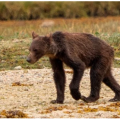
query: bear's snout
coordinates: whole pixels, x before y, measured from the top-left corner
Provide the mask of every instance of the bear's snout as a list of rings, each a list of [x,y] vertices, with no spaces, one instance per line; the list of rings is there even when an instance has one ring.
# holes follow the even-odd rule
[[[26,61],[30,63],[31,61],[32,60],[28,57],[27,57]]]

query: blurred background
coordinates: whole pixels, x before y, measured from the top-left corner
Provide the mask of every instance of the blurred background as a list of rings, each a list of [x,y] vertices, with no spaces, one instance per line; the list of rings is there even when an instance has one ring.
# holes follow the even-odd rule
[[[90,33],[100,38],[105,41],[113,47],[115,52],[115,56],[114,67],[120,67],[120,2],[100,2],[91,2],[79,2],[81,1],[75,2],[49,2],[38,1],[36,2],[27,2],[21,1],[23,2],[0,2],[0,70],[3,70],[16,69],[17,66],[20,69],[47,68],[45,67],[50,68],[49,59],[50,58],[44,57],[38,61],[35,65],[31,65],[25,61],[26,57],[29,53],[28,49],[31,43],[32,39],[31,34],[33,31],[40,35],[44,35],[48,34],[53,33],[56,31],[71,32],[81,32]]]
[[[46,2],[39,1],[41,2],[0,2],[0,20],[31,20],[36,19],[53,18],[76,18],[87,17],[110,16],[119,16],[120,14],[120,2],[83,2]]]

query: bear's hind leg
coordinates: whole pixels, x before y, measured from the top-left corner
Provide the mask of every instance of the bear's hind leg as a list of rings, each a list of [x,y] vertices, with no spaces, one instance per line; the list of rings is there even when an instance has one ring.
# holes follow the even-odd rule
[[[111,70],[111,68],[110,68],[105,76],[105,78],[103,80],[104,83],[114,91],[115,95],[115,97],[114,98],[109,100],[111,102],[120,101],[120,86],[117,82],[112,75]]]
[[[95,64],[94,62],[94,66],[93,64],[90,71],[90,77],[91,87],[91,91],[90,96],[86,98],[87,97],[83,96],[80,98],[84,101],[89,103],[90,102],[94,102],[99,99],[99,96],[101,87],[101,83],[103,79],[107,69],[107,61],[106,64],[104,59],[99,59]]]

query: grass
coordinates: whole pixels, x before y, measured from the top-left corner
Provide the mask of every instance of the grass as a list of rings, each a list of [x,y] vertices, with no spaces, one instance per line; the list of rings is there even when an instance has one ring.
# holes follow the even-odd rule
[[[50,60],[46,57],[44,57],[37,62],[36,64],[32,65],[26,62],[26,57],[29,53],[28,49],[30,44],[32,40],[31,35],[32,31],[34,31],[40,35],[44,35],[55,32],[56,31],[78,32],[85,32],[93,34],[96,36],[97,36],[104,40],[114,48],[115,52],[115,57],[120,57],[120,21],[120,17],[107,17],[103,18],[91,18],[71,19],[56,19],[29,21],[0,21],[0,66],[0,70],[10,70],[14,69],[14,67],[18,66],[22,66],[22,68],[27,69],[32,69],[36,68],[40,69],[41,68],[47,67],[49,68],[51,66],[48,61]],[[54,25],[50,27],[41,27],[41,24],[46,21],[49,23],[48,21],[53,21],[54,23]],[[116,61],[114,63],[115,68],[116,67],[120,67],[120,62]]]

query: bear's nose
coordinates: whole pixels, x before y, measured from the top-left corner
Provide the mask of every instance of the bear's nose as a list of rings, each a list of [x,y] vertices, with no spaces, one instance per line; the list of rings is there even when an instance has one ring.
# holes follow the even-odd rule
[[[29,57],[25,60],[28,62],[31,62],[31,59]]]

